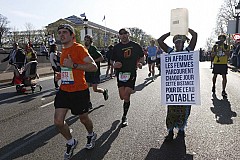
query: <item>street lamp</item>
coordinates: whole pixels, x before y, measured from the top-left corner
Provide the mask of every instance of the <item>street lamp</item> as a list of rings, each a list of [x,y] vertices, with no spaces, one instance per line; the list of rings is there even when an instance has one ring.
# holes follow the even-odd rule
[[[85,30],[85,35],[89,34],[88,33],[88,18],[87,20],[86,15],[83,20],[83,22]]]
[[[235,12],[236,16],[235,15],[236,21],[236,33],[238,33],[239,19],[240,15],[239,17],[240,11],[240,0],[238,4],[235,8]]]

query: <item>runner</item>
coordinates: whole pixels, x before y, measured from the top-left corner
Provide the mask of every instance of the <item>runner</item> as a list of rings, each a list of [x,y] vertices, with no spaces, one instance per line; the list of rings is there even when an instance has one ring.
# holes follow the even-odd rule
[[[216,89],[215,85],[216,83],[216,79],[218,74],[222,75],[222,95],[225,99],[227,96],[227,94],[225,90],[226,89],[227,79],[227,72],[228,66],[227,66],[229,54],[230,54],[230,49],[229,45],[225,44],[224,41],[226,40],[226,36],[224,35],[219,35],[218,38],[219,41],[214,45],[212,53],[213,61],[213,72],[212,70],[213,76],[212,81],[213,85],[212,87],[212,91],[215,95]]]
[[[117,82],[119,93],[120,99],[124,101],[123,106],[122,127],[124,127],[128,125],[127,118],[127,113],[129,109],[130,105],[130,96],[132,93],[135,86],[135,83],[137,74],[136,69],[137,71],[137,67],[141,68],[144,61],[144,56],[143,51],[140,45],[135,42],[129,40],[129,33],[130,33],[127,29],[123,28],[119,30],[119,37],[121,42],[114,46],[113,51],[112,61],[114,61],[113,67],[117,70],[116,71]]]
[[[156,65],[157,69],[158,67],[159,73],[159,77],[161,74],[161,55],[163,52],[161,48],[159,47],[161,46],[158,46],[157,54]]]
[[[166,125],[168,130],[168,134],[165,138],[165,141],[172,141],[174,136],[174,134],[173,130],[175,127],[178,128],[178,136],[183,137],[185,137],[185,133],[184,129],[187,123],[187,120],[190,114],[191,106],[189,105],[169,105],[167,106],[167,110]],[[186,40],[189,40],[186,36],[182,35],[175,35],[173,38],[173,42],[175,45],[175,52],[180,52],[184,50],[184,44]],[[164,40],[168,37],[170,36],[170,32],[161,36],[158,40],[158,42],[160,46],[166,53],[170,53],[174,51],[174,49],[165,44]],[[191,29],[189,29],[189,32],[192,36],[189,45],[185,50],[186,51],[193,51],[196,45],[197,39],[197,33]]]
[[[59,80],[61,76],[61,82],[60,88],[56,95],[54,103],[55,108],[54,121],[55,126],[57,127],[59,131],[67,141],[66,145],[67,149],[64,155],[64,159],[67,160],[71,158],[73,154],[73,151],[78,143],[78,141],[71,135],[68,124],[64,120],[69,109],[73,115],[79,115],[80,121],[85,127],[88,133],[87,138],[87,143],[85,147],[87,149],[91,149],[95,146],[95,142],[97,134],[93,132],[93,125],[92,121],[88,116],[90,96],[88,86],[85,79],[84,75],[84,71],[93,72],[97,71],[97,67],[94,61],[88,53],[84,46],[75,42],[75,34],[74,29],[71,25],[67,24],[61,24],[58,28],[58,34],[60,39],[63,46],[62,53],[60,58],[61,72],[57,77]]]
[[[155,40],[151,40],[150,42],[151,44],[152,45],[148,46],[147,51],[148,56],[147,60],[149,71],[148,77],[151,77],[152,74],[152,80],[154,80],[155,76],[155,64],[157,56],[157,46],[155,46]]]
[[[94,60],[98,67],[98,70],[95,72],[85,72],[86,81],[87,81],[89,87],[92,86],[94,92],[102,93],[105,101],[106,100],[108,99],[108,91],[107,89],[103,89],[97,86],[100,82],[100,62],[103,61],[103,57],[101,53],[98,51],[96,47],[92,45],[93,41],[93,39],[90,35],[86,35],[84,39],[85,43],[85,47],[87,48],[89,53]],[[90,104],[89,106],[91,110],[92,108],[92,104],[90,100]]]

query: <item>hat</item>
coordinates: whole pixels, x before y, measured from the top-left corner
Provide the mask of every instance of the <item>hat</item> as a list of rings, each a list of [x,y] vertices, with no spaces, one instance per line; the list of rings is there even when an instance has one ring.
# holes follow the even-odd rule
[[[74,33],[75,34],[74,28],[70,25],[68,24],[61,24],[58,26],[58,30],[62,29],[66,29],[69,30],[70,33]]]
[[[131,33],[128,31],[130,30],[126,28],[122,28],[119,30],[119,34],[124,32],[125,33]]]
[[[175,35],[173,38],[173,43],[175,43],[180,40],[183,42],[185,42],[187,39],[188,38],[184,35]]]
[[[222,37],[225,41],[226,39],[226,35],[222,34],[218,36],[218,40],[220,40]]]

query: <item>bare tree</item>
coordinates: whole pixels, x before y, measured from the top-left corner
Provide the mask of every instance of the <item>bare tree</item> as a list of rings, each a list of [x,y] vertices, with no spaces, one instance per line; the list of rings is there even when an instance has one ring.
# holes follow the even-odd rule
[[[0,15],[0,46],[2,46],[2,38],[5,33],[8,32],[9,28],[7,27],[8,23],[10,23],[7,18],[8,17],[6,17],[1,14]]]
[[[208,38],[206,44],[206,49],[208,49],[215,44],[213,42],[214,37],[217,37],[219,35],[227,32],[228,21],[231,20],[235,19],[234,14],[235,16],[235,6],[237,6],[238,1],[236,0],[224,0],[223,3],[220,8],[218,12],[216,22],[216,26],[214,30],[214,34],[210,35],[212,36]],[[230,36],[227,36],[227,42],[230,42]]]
[[[130,31],[130,36],[133,41],[140,43],[141,46],[146,46],[151,39],[153,39],[152,36],[146,34],[143,30],[136,27],[132,28],[128,28]]]
[[[34,28],[32,24],[27,22],[28,23],[25,23],[26,30],[28,33],[28,42],[31,42],[31,36],[33,31],[34,33]]]

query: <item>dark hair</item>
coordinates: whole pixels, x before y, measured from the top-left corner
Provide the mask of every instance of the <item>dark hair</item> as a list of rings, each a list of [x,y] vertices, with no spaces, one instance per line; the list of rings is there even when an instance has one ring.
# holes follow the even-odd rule
[[[113,45],[111,45],[107,48],[110,49],[114,48],[113,47]]]
[[[93,37],[89,35],[85,35],[85,37],[83,37],[89,39],[92,44],[93,40]]]
[[[49,49],[50,54],[51,52],[55,52],[57,48],[55,47],[57,47],[56,44],[52,44],[54,45],[50,45],[50,51]]]

